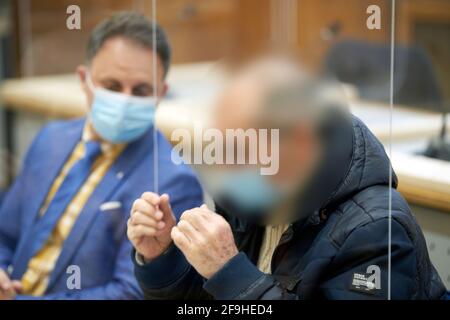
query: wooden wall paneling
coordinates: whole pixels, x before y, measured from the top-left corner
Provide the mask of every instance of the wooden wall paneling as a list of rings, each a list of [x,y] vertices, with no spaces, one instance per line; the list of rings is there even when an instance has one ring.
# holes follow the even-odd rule
[[[173,61],[176,63],[215,60],[227,55],[230,55],[238,44],[237,42],[238,24],[240,0],[171,0],[157,2],[157,19],[159,23],[166,31],[172,44],[173,50]],[[144,3],[145,12],[151,15],[151,0]]]
[[[338,41],[343,39],[350,38],[376,42],[385,42],[389,41],[390,26],[390,10],[388,6],[389,0],[299,0],[298,10],[299,24],[298,41],[305,57],[312,66],[316,67],[320,66],[326,53],[331,46]],[[381,30],[369,30],[366,26],[366,21],[368,16],[366,12],[367,8],[370,4],[375,4],[380,6],[382,14],[382,26]],[[339,32],[335,38],[327,39],[324,34],[325,30],[334,24],[339,26]]]
[[[100,21],[113,12],[132,8],[132,0],[123,1],[103,0],[92,1],[86,0],[18,0],[16,3],[18,15],[19,35],[22,39],[21,54],[22,59],[29,59],[25,64],[29,70],[21,70],[26,75],[37,75],[72,72],[78,64],[83,61],[86,43],[91,29]],[[66,8],[72,4],[79,5],[81,9],[82,25],[82,30],[68,30],[66,26]],[[25,37],[27,41],[23,43]]]
[[[414,30],[414,25],[419,22],[450,24],[450,0],[402,0],[398,2],[397,17],[397,38],[399,42],[409,43],[413,42],[415,37]]]
[[[157,20],[166,30],[173,46],[173,63],[214,60],[229,56],[251,56],[270,45],[277,46],[273,41],[273,30],[277,30],[274,25],[274,8],[284,6],[288,3],[296,2],[297,20],[294,24],[296,40],[293,48],[311,66],[319,67],[329,48],[337,41],[347,38],[353,38],[377,42],[388,42],[390,35],[390,0],[159,0],[157,4]],[[84,59],[84,49],[90,31],[99,21],[117,11],[128,9],[139,9],[147,15],[151,17],[151,0],[125,0],[121,1],[107,0],[19,0],[14,2],[17,8],[19,3],[29,3],[30,15],[18,13],[19,23],[28,20],[31,32],[31,45],[21,47],[23,57],[30,59],[31,73],[35,75],[70,72]],[[413,36],[412,21],[423,20],[449,20],[449,0],[404,0],[398,2],[397,15],[398,40],[410,40]],[[65,26],[66,9],[69,4],[78,4],[82,9],[82,31],[68,31]],[[382,30],[370,30],[366,29],[367,7],[372,4],[380,5],[382,12]],[[339,32],[335,38],[327,36],[327,28],[334,25],[339,27]],[[281,39],[286,35],[282,34],[278,37]]]

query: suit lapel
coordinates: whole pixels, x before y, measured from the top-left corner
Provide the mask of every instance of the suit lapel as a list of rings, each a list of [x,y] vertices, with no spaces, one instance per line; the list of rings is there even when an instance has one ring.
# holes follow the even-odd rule
[[[141,160],[145,157],[152,159],[151,155],[153,144],[152,139],[148,139],[149,135],[147,135],[142,138],[132,143],[126,148],[115,162],[110,168],[85,205],[68,237],[64,243],[60,256],[52,273],[47,290],[50,290],[64,270],[75,253],[80,247],[82,241],[89,230],[93,220],[96,216],[102,203],[110,199],[111,195],[137,165],[137,162]]]
[[[66,130],[55,135],[44,137],[45,141],[41,142],[46,145],[40,151],[43,161],[37,161],[33,164],[37,167],[31,169],[33,174],[30,180],[29,185],[35,186],[38,190],[33,192],[33,197],[30,197],[30,201],[25,202],[23,211],[26,217],[23,227],[24,233],[23,241],[20,242],[15,254],[13,276],[17,278],[21,277],[27,267],[29,259],[33,256],[32,250],[36,233],[40,231],[35,228],[40,210],[54,181],[76,145],[80,140],[84,122],[83,120],[70,127]]]

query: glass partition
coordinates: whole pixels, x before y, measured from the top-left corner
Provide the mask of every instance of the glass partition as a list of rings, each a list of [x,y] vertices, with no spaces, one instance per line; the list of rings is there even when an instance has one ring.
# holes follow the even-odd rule
[[[9,207],[16,196],[15,180],[41,200],[27,210],[36,212],[37,222],[50,210],[55,192],[63,186],[78,144],[88,136],[121,148],[118,157],[106,165],[69,225],[48,271],[31,285],[28,275],[46,242],[18,269],[8,274],[27,285],[27,294],[40,296],[56,292],[47,284],[54,269],[65,270],[72,265],[63,244],[89,231],[92,225],[99,226],[98,241],[118,237],[126,242],[127,220],[134,202],[145,191],[161,194],[166,192],[175,199],[190,198],[192,185],[183,185],[184,170],[199,180],[208,210],[221,214],[230,225],[238,250],[244,252],[255,268],[277,280],[289,295],[299,298],[358,299],[413,299],[408,286],[415,282],[407,267],[413,261],[410,250],[418,250],[428,264],[427,251],[445,287],[450,288],[449,260],[450,256],[450,146],[447,132],[450,91],[450,0],[151,0],[97,1],[21,0],[0,2],[0,197]],[[83,213],[111,210],[116,215],[104,224],[82,220]],[[78,267],[98,271],[89,279],[80,279],[87,286],[96,284],[99,269],[96,261]],[[0,223],[11,228],[10,216],[2,212]],[[77,126],[76,139],[62,141]],[[295,245],[300,253],[293,258],[290,249]],[[13,260],[4,258],[10,268],[16,268]],[[244,225],[254,226],[253,231],[239,229]],[[175,215],[178,222],[187,206]],[[77,229],[77,221],[84,221],[84,228]],[[36,166],[49,171],[46,177]],[[142,112],[144,105],[154,111]],[[250,234],[253,247],[247,247]],[[431,265],[426,272],[435,275]],[[313,286],[302,286],[310,280]]]

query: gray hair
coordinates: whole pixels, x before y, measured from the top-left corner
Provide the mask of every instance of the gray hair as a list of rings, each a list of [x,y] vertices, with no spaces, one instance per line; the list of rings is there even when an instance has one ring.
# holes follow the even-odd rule
[[[241,70],[237,78],[252,83],[260,90],[260,108],[255,120],[256,124],[259,128],[270,128],[279,129],[281,133],[290,133],[291,129],[308,124],[314,131],[321,142],[326,143],[334,139],[338,139],[344,135],[347,140],[348,129],[352,127],[348,102],[340,84],[309,72],[303,65],[292,59],[275,56],[269,56],[255,61]]]

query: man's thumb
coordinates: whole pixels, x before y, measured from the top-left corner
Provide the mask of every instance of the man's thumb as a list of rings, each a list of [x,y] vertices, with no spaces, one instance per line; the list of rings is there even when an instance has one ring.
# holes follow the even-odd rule
[[[172,210],[170,204],[170,199],[168,194],[162,194],[160,198],[159,208],[164,214],[164,216],[165,218],[172,215]]]

